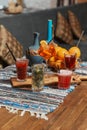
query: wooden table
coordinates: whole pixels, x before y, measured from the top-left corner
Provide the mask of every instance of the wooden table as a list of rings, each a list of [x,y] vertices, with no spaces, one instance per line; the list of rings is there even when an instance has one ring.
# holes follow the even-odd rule
[[[48,115],[49,120],[47,121],[43,119],[37,119],[36,117],[32,117],[29,113],[26,112],[24,116],[22,117],[17,114],[13,114],[8,112],[5,108],[1,108],[0,111],[0,130],[87,130],[87,81],[82,81],[81,84],[76,87],[76,89],[67,96],[62,104],[53,112],[49,114]]]

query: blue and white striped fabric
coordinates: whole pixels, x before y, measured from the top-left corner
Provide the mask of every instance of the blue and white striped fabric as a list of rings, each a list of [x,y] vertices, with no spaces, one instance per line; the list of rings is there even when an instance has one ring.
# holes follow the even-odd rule
[[[32,116],[36,116],[38,118],[45,118],[43,119],[48,120],[47,114],[54,111],[64,100],[65,97],[76,88],[72,85],[69,89],[65,90],[54,89],[47,86],[45,86],[43,90],[39,92],[36,92],[25,90],[12,88],[10,84],[6,87],[5,84],[0,84],[0,106],[3,107],[3,106],[10,111],[9,112],[17,113],[19,109],[20,111],[21,109],[21,116],[23,116],[26,111],[30,113],[31,113]]]

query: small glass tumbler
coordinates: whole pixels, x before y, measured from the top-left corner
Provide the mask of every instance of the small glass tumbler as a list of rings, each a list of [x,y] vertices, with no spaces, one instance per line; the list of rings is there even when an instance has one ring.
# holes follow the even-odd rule
[[[44,65],[42,64],[36,64],[32,66],[32,90],[34,91],[38,91],[43,89],[44,85]]]
[[[60,73],[58,73],[58,88],[61,89],[68,89],[70,86],[71,81],[72,71],[70,70],[60,70]]]
[[[72,55],[65,54],[65,68],[70,70],[74,70],[76,65],[76,54],[72,54]]]
[[[17,59],[16,64],[17,76],[17,80],[20,81],[25,81],[27,76],[27,69],[29,61],[30,60],[23,58],[25,59]]]

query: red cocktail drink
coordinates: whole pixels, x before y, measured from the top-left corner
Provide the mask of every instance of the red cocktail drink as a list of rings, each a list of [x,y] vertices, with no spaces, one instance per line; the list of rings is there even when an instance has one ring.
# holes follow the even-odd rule
[[[58,73],[58,88],[61,89],[68,89],[70,87],[71,79],[72,71],[66,70],[60,70],[60,73]]]
[[[76,62],[76,55],[75,54],[73,55],[65,55],[65,68],[72,70],[76,69],[75,68]]]
[[[18,59],[16,62],[17,76],[17,80],[22,81],[24,81],[26,79],[27,73],[28,59]]]

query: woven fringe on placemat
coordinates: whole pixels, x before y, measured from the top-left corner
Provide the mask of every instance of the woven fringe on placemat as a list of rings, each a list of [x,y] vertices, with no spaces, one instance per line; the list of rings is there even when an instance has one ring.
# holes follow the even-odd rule
[[[14,113],[18,113],[19,109],[21,112],[20,116],[21,115],[22,116],[24,115],[26,111],[30,113],[32,117],[33,116],[36,116],[36,118],[40,118],[43,119],[48,120],[47,114],[54,111],[64,100],[65,97],[71,92],[75,89],[75,85],[71,85],[69,89],[66,90],[62,90],[50,88],[45,86],[43,90],[39,92],[34,92],[25,90],[10,88],[12,87],[0,87],[0,107],[5,107],[9,112]]]

